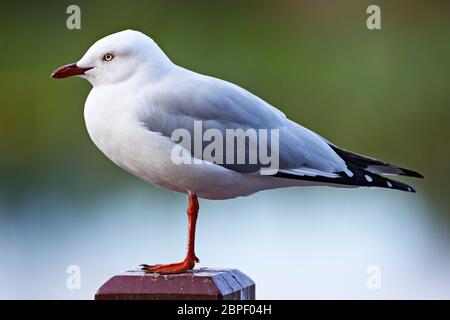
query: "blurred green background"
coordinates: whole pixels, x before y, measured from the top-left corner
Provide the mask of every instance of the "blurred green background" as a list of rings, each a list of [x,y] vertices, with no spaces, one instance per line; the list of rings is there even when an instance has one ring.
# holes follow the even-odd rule
[[[81,30],[68,30],[66,9],[73,1],[19,1],[0,5],[0,151],[0,298],[92,298],[96,288],[110,276],[143,263],[165,262],[182,256],[184,250],[185,196],[157,189],[142,182],[113,165],[92,144],[84,126],[83,105],[91,85],[83,79],[52,81],[48,75],[58,66],[77,61],[93,42],[108,34],[130,28],[144,32],[153,38],[174,62],[192,70],[231,81],[249,90],[285,112],[287,116],[343,147],[419,171],[425,176],[425,180],[407,180],[419,191],[415,195],[371,189],[341,190],[318,188],[267,191],[247,198],[222,202],[202,201],[198,240],[202,266],[237,267],[257,281],[259,298],[346,297],[368,298],[391,297],[450,297],[450,200],[449,195],[450,163],[450,89],[450,3],[445,1],[129,1],[76,1],[81,8]],[[365,287],[366,265],[379,265],[384,275],[383,290],[371,291]],[[71,264],[81,265],[84,286],[79,291],[66,289],[66,267]],[[368,4],[381,6],[382,30],[370,31],[366,26]],[[299,273],[276,281],[272,274],[281,266]]]

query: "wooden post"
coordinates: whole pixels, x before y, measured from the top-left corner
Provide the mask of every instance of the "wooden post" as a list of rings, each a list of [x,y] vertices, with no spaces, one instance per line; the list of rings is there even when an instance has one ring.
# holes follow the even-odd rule
[[[197,300],[255,300],[255,284],[250,278],[240,271],[236,269],[216,269],[202,268],[195,270],[191,270],[184,273],[176,274],[165,274],[167,275],[146,273],[140,270],[133,271],[129,271],[111,278],[100,287],[95,296],[95,300]]]

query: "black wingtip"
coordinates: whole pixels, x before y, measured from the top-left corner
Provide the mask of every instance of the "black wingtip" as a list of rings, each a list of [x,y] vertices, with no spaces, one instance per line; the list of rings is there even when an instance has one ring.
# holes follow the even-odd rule
[[[394,188],[401,191],[411,192],[412,193],[416,193],[416,190],[412,187],[406,184],[402,184],[402,187],[406,187],[404,188]],[[398,181],[393,180],[394,182],[399,183]]]
[[[418,178],[424,178],[423,175],[415,171],[399,167],[400,166],[392,165],[380,160],[361,155],[338,147],[332,144],[328,143],[331,148],[348,164],[354,165],[359,167],[370,171],[370,167],[376,167],[377,169],[376,173],[383,174],[391,174],[400,175]]]
[[[402,191],[410,192],[412,193],[416,193],[415,189],[409,185],[396,180],[391,179],[378,175],[377,174],[376,180],[377,178],[378,187],[380,187],[397,190]]]
[[[401,171],[400,175],[411,177],[419,178],[423,178],[425,177],[421,174],[415,171],[407,169],[401,168],[402,172]]]
[[[351,164],[347,164],[348,169],[354,174],[352,176],[348,176],[346,172],[337,172],[338,176],[336,177],[316,176],[298,175],[288,172],[279,171],[273,176],[280,178],[293,179],[297,180],[312,181],[320,183],[327,183],[335,185],[359,186],[362,187],[377,187],[394,190],[397,190],[414,193],[417,191],[409,185],[402,182],[385,177],[378,174],[367,171]]]

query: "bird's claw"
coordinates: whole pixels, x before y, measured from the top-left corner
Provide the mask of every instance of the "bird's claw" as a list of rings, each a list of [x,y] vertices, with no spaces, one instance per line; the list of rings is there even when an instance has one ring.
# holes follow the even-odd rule
[[[191,259],[187,258],[181,262],[177,263],[167,264],[159,264],[153,265],[141,264],[140,266],[143,271],[147,273],[157,273],[168,274],[181,273],[194,268],[195,264],[196,263],[200,261],[197,257],[194,257],[194,259]]]

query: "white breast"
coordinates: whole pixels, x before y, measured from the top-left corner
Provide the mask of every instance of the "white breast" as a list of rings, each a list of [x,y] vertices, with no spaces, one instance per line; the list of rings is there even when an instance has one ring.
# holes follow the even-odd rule
[[[84,112],[86,127],[91,138],[94,143],[108,158],[117,163],[118,157],[120,153],[120,146],[124,139],[119,132],[123,126],[124,118],[126,110],[125,108],[120,109],[120,97],[116,96],[111,90],[108,95],[102,87],[92,89],[86,101]]]
[[[246,193],[230,187],[242,179],[241,175],[217,165],[177,165],[172,162],[171,155],[174,142],[167,138],[148,130],[139,120],[139,103],[138,98],[134,101],[118,96],[113,90],[109,90],[107,95],[101,86],[100,88],[93,88],[86,101],[84,113],[87,130],[93,142],[107,157],[117,165],[136,176],[159,187],[184,193],[192,191],[205,198],[232,198]],[[226,190],[231,191],[228,196]]]

